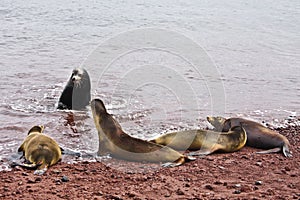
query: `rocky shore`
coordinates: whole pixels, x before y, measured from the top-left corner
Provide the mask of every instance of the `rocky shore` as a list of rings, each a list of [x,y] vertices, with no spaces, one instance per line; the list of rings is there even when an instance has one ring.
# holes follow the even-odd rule
[[[42,176],[35,176],[32,171],[16,167],[10,171],[4,171],[0,172],[0,199],[105,199],[220,199],[300,199],[300,159],[299,155],[300,149],[300,126],[291,125],[275,129],[280,133],[286,136],[290,141],[293,154],[293,158],[286,158],[281,154],[256,154],[257,149],[246,147],[237,152],[228,154],[217,153],[196,160],[175,168],[161,168],[159,164],[139,163],[130,162],[113,159],[92,162],[84,161],[73,164],[61,162],[53,166]]]

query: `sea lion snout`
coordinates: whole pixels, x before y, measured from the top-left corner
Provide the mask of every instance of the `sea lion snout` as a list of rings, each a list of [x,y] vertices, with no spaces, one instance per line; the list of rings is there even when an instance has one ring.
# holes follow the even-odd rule
[[[102,112],[106,113],[107,112],[105,107],[103,101],[99,99],[93,99],[91,102],[91,104],[92,110],[96,111],[98,113],[104,113]]]

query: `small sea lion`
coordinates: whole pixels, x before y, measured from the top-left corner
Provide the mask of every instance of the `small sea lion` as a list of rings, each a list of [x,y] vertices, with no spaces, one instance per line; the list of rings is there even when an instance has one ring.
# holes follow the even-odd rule
[[[263,149],[267,149],[266,151],[256,152],[259,153],[269,153],[282,152],[285,157],[291,157],[292,153],[289,149],[290,144],[287,138],[284,136],[266,127],[259,123],[249,120],[241,118],[228,118],[228,119],[221,117],[207,117],[207,119],[215,128],[215,130],[224,132],[228,131],[231,127],[235,126],[240,123],[246,131],[247,135],[247,140],[246,145],[252,147]]]
[[[91,86],[90,79],[89,75],[85,69],[79,68],[77,68],[72,71],[72,74],[67,83],[59,99],[59,101],[57,109],[81,110],[85,108],[89,103],[91,99]]]
[[[46,171],[48,167],[55,164],[61,160],[61,149],[55,140],[50,137],[43,134],[44,126],[34,126],[29,130],[28,135],[18,149],[18,152],[22,152],[26,162],[21,164],[15,164],[22,167],[29,168],[37,168],[34,174],[42,175]]]
[[[188,161],[195,160],[195,158],[190,156],[186,156],[170,148],[150,142],[136,138],[130,136],[123,131],[120,125],[107,111],[102,101],[98,99],[94,99],[91,103],[91,107],[95,125],[98,131],[99,141],[99,146],[98,155],[104,155],[108,153],[112,156],[121,159],[132,161],[162,162],[164,162],[163,166],[170,167],[178,166]]]
[[[245,130],[240,126],[236,126],[231,128],[228,133],[217,132],[209,130],[189,130],[169,133],[158,137],[149,141],[159,144],[168,146],[177,150],[198,150],[200,151],[192,152],[188,155],[207,155],[217,151],[224,152],[232,152],[237,151],[243,147],[246,143],[247,137]]]

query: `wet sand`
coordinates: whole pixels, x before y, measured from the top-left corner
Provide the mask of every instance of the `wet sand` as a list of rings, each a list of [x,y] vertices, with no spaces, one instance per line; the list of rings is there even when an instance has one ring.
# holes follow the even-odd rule
[[[300,199],[300,184],[299,180],[300,174],[300,159],[299,154],[300,130],[300,126],[288,126],[288,127],[275,129],[280,133],[286,136],[290,141],[293,154],[293,158],[286,158],[281,154],[256,154],[257,149],[246,147],[237,152],[228,154],[215,154],[204,157],[175,168],[161,168],[156,164],[138,163],[109,159],[105,162],[80,162],[76,164],[59,163],[51,168],[42,176],[33,175],[33,171],[19,168],[15,168],[11,171],[4,171],[0,172],[0,199]]]

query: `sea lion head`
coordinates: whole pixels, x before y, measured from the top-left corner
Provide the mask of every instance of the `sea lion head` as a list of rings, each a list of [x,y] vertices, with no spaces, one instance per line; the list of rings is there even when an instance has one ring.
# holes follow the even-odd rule
[[[73,84],[75,88],[80,88],[84,86],[85,87],[90,87],[90,83],[89,76],[86,70],[82,68],[75,68],[74,70],[73,68],[72,74],[70,80]]]
[[[214,127],[216,131],[222,131],[225,123],[226,122],[226,118],[218,116],[216,117],[208,116],[207,119],[208,122]]]
[[[32,133],[42,133],[44,129],[44,126],[42,125],[37,125],[39,126],[34,126],[29,130],[28,135],[30,135]]]
[[[100,114],[107,113],[107,111],[102,100],[98,99],[94,99],[91,101],[91,105],[92,111],[99,115]]]

